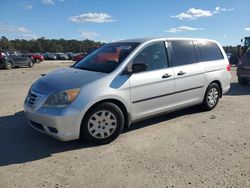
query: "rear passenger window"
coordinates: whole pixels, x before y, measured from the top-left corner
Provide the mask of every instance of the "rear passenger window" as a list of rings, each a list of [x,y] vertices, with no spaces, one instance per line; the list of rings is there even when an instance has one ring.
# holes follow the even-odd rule
[[[174,66],[186,65],[189,64],[196,63],[197,61],[196,55],[195,53],[194,46],[192,41],[184,40],[178,40],[176,41],[171,41],[171,43],[173,54],[173,62]]]
[[[212,42],[209,42],[205,41],[203,42],[199,42],[199,46],[203,62],[204,61],[210,61],[223,59],[223,56],[219,48],[216,43]]]

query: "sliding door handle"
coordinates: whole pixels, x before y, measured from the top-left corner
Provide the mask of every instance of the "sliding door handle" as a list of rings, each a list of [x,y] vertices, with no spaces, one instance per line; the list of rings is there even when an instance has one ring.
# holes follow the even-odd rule
[[[180,76],[186,74],[186,72],[181,71],[176,75]]]

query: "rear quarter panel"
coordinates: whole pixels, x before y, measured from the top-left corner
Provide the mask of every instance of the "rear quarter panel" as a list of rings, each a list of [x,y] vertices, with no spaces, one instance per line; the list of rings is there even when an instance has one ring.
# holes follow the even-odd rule
[[[204,62],[205,68],[205,72],[207,80],[207,87],[211,82],[215,81],[219,81],[221,83],[222,91],[223,95],[226,92],[230,89],[231,75],[230,71],[227,70],[227,66],[229,65],[229,62],[225,52],[223,49],[220,44],[215,41],[212,42],[214,42],[217,44],[222,54],[224,59],[212,61],[208,61]]]

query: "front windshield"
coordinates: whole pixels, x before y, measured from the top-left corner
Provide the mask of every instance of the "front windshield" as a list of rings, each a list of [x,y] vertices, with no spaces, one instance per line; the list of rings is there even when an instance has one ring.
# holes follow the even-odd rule
[[[250,46],[250,37],[246,37],[245,40],[245,46]]]
[[[249,59],[250,57],[250,47],[249,47],[246,52],[245,54]]]
[[[92,71],[99,72],[109,73],[113,71],[138,45],[140,43],[112,43],[104,45],[87,56],[82,60],[74,65],[72,66],[75,68]]]

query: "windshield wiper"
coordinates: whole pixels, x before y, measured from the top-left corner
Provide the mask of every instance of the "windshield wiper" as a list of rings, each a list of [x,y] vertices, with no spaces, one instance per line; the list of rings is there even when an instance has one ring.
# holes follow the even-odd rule
[[[109,73],[111,73],[103,70],[93,69],[82,67],[71,67],[77,69],[90,71],[94,72],[107,73],[105,74]]]
[[[88,69],[90,68],[78,67],[71,67],[73,68],[83,70],[91,71],[95,71],[96,70]]]

